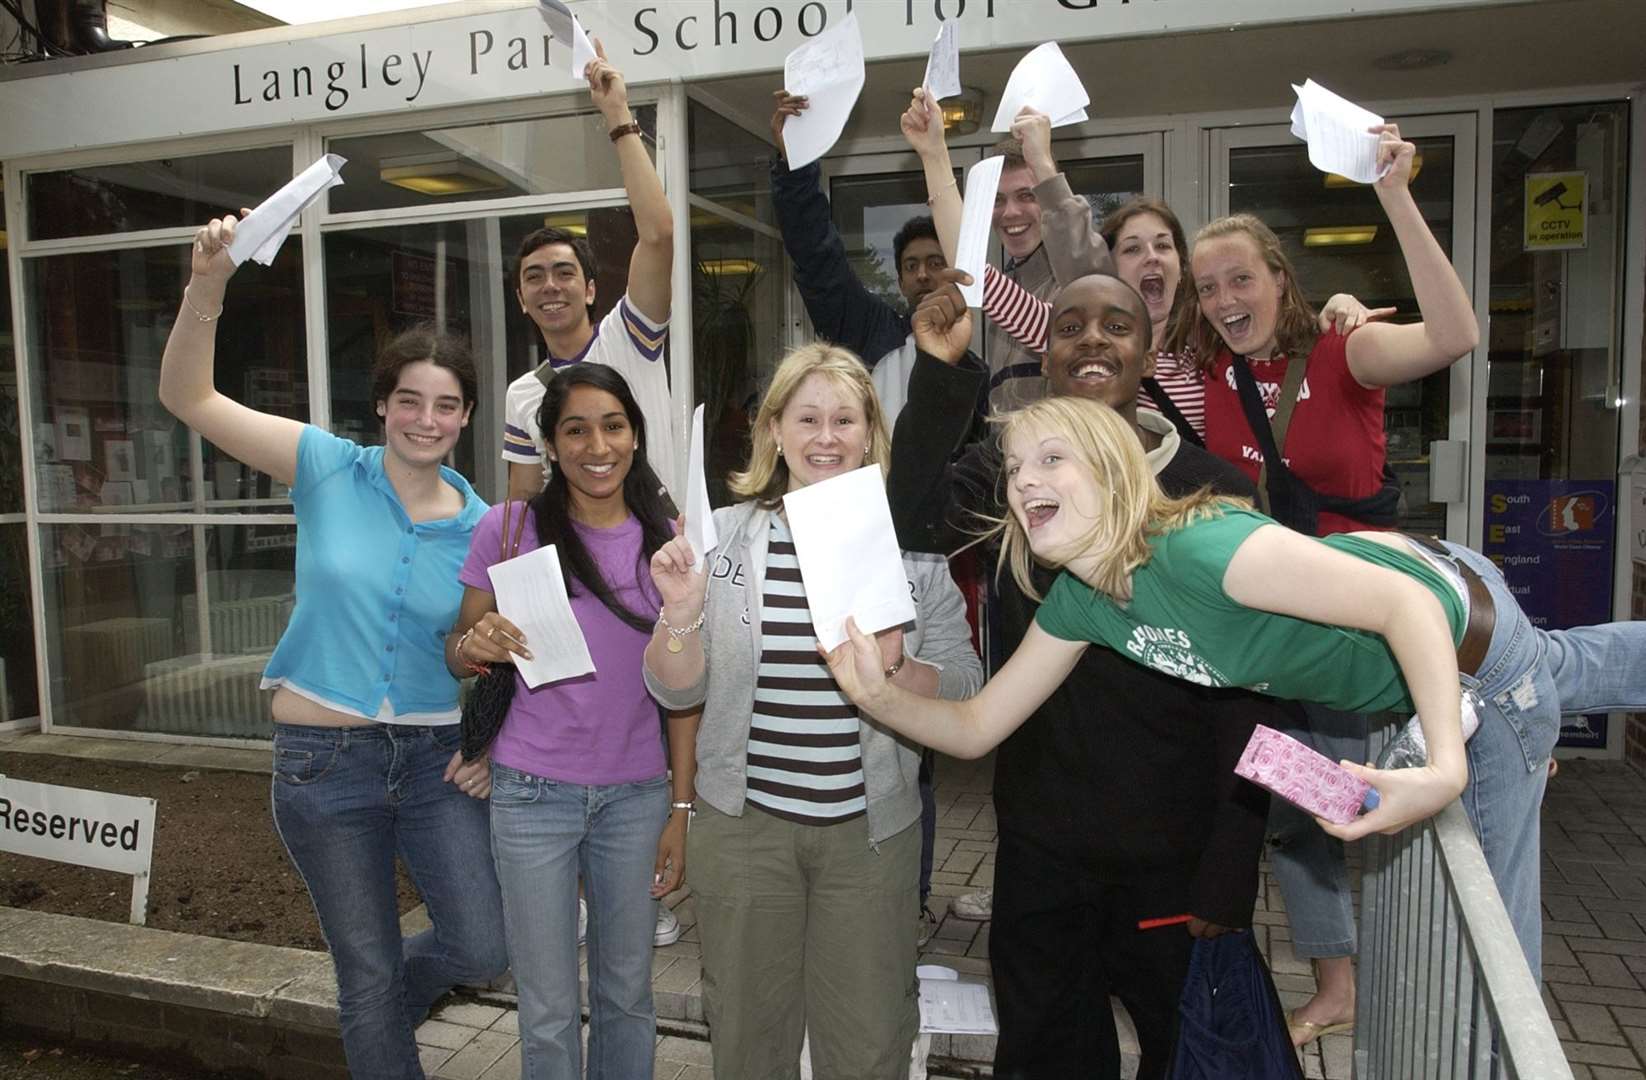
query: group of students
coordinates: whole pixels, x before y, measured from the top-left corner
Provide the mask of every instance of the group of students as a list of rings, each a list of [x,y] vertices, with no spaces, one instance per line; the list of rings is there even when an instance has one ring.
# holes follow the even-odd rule
[[[961,208],[940,126],[917,91],[901,125],[926,168],[933,214],[898,233],[899,312],[853,277],[814,165],[790,171],[781,159],[782,125],[807,102],[779,94],[772,184],[785,244],[819,338],[779,362],[751,423],[748,465],[729,480],[740,502],[714,511],[719,548],[697,569],[665,488],[680,481],[665,365],[674,228],[618,72],[601,55],[585,73],[614,141],[638,231],[625,296],[593,325],[597,272],[586,242],[550,229],[525,238],[513,281],[550,359],[508,387],[504,444],[510,498],[489,509],[447,460],[479,394],[462,345],[431,330],[405,332],[383,347],[371,380],[384,443],[369,447],[239,404],[214,389],[215,324],[232,273],[233,216],[203,227],[160,377],[163,404],[220,449],[289,484],[299,525],[295,611],[264,676],[274,693],[273,821],[310,892],[337,971],[340,1024],[351,1074],[364,1078],[422,1077],[413,1030],[446,990],[513,972],[519,993],[523,1076],[577,1078],[585,1069],[579,1019],[579,910],[587,903],[588,1077],[650,1077],[656,1030],[649,973],[660,898],[691,876],[716,1077],[794,1077],[804,1040],[818,1078],[904,1077],[918,1025],[916,959],[930,854],[922,819],[922,746],[973,757],[999,746],[994,790],[1000,835],[990,948],[1000,1026],[997,1077],[1119,1076],[1109,996],[1121,998],[1138,1029],[1144,1077],[1164,1075],[1191,942],[1250,925],[1268,799],[1231,770],[1255,723],[1293,731],[1364,730],[1366,713],[1417,710],[1429,762],[1394,773],[1351,766],[1381,791],[1381,805],[1346,827],[1289,822],[1318,840],[1292,853],[1323,902],[1349,904],[1326,843],[1421,821],[1461,793],[1534,971],[1538,965],[1537,812],[1561,712],[1642,706],[1646,623],[1549,633],[1532,628],[1490,562],[1457,546],[1362,530],[1388,526],[1381,388],[1443,368],[1476,345],[1468,298],[1406,190],[1413,150],[1391,124],[1379,132],[1388,175],[1375,186],[1404,254],[1423,320],[1392,326],[1345,297],[1317,321],[1272,231],[1245,215],[1212,222],[1190,247],[1168,206],[1136,199],[1099,225],[1056,169],[1045,116],[1019,117],[995,213],[1008,265],[985,281],[988,359],[969,354],[973,322],[950,268]],[[916,620],[820,652],[782,496],[867,465],[883,468]],[[459,679],[536,647],[499,611],[488,567],[552,543],[596,672],[532,689],[521,680],[489,754],[466,763],[458,745]],[[947,556],[982,537],[1003,568],[991,588],[1008,660],[987,684]],[[401,939],[393,880],[398,857],[428,905],[433,929]],[[1294,1018],[1303,1039],[1353,1015],[1326,991]],[[1301,909],[1291,912],[1301,952],[1351,963],[1353,928],[1308,953]],[[1138,921],[1182,913],[1184,929],[1139,930]],[[1464,744],[1462,694],[1481,721]]]

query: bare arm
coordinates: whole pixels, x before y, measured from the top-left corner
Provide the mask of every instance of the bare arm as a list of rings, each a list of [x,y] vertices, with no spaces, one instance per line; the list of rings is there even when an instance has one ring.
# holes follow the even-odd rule
[[[708,574],[694,569],[694,557],[683,532],[658,550],[651,559],[651,574],[663,600],[663,617],[670,627],[683,630],[697,622],[704,615]],[[698,684],[704,676],[705,658],[701,629],[673,636],[660,622],[644,652],[644,664],[654,679],[667,689],[683,690]],[[670,650],[671,640],[679,645],[679,651]]]
[[[1393,832],[1433,815],[1459,795],[1468,779],[1461,732],[1460,699],[1455,647],[1444,611],[1434,595],[1412,578],[1345,554],[1275,524],[1257,529],[1238,547],[1225,572],[1223,584],[1228,597],[1245,606],[1320,623],[1369,631],[1385,638],[1415,704],[1431,757],[1422,769],[1374,770],[1349,762],[1350,769],[1375,784],[1383,798],[1378,808],[1346,826],[1329,826],[1334,834],[1350,840],[1374,831]]]
[[[1350,373],[1366,388],[1386,387],[1419,379],[1446,367],[1478,346],[1479,328],[1469,296],[1451,264],[1422,217],[1408,187],[1415,148],[1412,143],[1401,140],[1395,124],[1372,129],[1382,136],[1378,160],[1391,163],[1390,172],[1373,186],[1399,243],[1423,319],[1420,323],[1403,325],[1367,324],[1348,339],[1347,358]]]
[[[237,222],[233,215],[212,221],[196,234],[192,252],[192,275],[163,354],[158,395],[163,406],[211,443],[242,462],[288,485],[295,483],[298,447],[304,425],[295,420],[259,412],[227,397],[216,389],[214,377],[216,318],[223,311],[226,286],[236,268],[227,251]]]
[[[498,613],[494,593],[466,585],[458,617],[445,641],[445,658],[448,670],[461,679],[473,674],[469,664],[513,663],[513,654],[531,658],[523,631]]]
[[[661,181],[639,134],[626,134],[615,141],[618,159],[638,235],[630,266],[627,290],[631,301],[644,316],[656,323],[666,322],[670,316],[674,234],[673,220]],[[626,84],[621,73],[607,62],[603,46],[596,42],[599,59],[591,61],[586,72],[593,100],[603,114],[609,130],[634,122],[628,104]]]
[[[544,483],[543,470],[541,464],[523,464],[516,462],[510,462],[508,468],[508,491],[507,498],[511,501],[528,501],[543,489]]]
[[[840,689],[871,717],[915,741],[960,758],[980,758],[1015,731],[1063,682],[1089,644],[1058,639],[1034,624],[1008,662],[975,696],[957,701],[918,697],[886,682],[874,638],[862,634],[852,619],[847,622],[850,639],[827,655],[828,664]]]
[[[921,159],[928,190],[932,217],[945,258],[952,265],[956,259],[963,204],[945,139],[940,110],[935,102],[928,106],[922,89],[917,88],[910,106],[901,118],[900,125],[906,138]]]
[[[669,712],[667,719],[669,768],[671,777],[671,804],[695,802],[695,742],[702,715],[702,709]],[[689,810],[672,808],[658,842],[651,896],[660,898],[680,887],[685,882]]]

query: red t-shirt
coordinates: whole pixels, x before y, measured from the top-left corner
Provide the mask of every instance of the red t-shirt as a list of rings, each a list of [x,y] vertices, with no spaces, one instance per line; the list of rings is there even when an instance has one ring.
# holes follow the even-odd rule
[[[1387,448],[1383,424],[1384,390],[1363,388],[1349,370],[1346,357],[1347,335],[1332,333],[1321,336],[1312,349],[1281,455],[1295,475],[1321,494],[1353,499],[1368,497],[1380,489]],[[1206,387],[1205,406],[1207,450],[1240,468],[1255,482],[1263,455],[1242,410],[1232,368],[1232,355],[1226,347],[1219,351]],[[1274,416],[1287,362],[1278,356],[1268,361],[1249,361],[1268,415]],[[1319,535],[1376,528],[1324,510],[1319,515]]]

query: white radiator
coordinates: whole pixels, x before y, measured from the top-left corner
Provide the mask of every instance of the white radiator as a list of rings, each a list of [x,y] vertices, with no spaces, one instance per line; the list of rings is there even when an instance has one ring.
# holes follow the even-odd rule
[[[142,678],[147,665],[174,652],[171,620],[163,618],[116,617],[63,628],[64,672],[75,698],[83,698],[100,691],[113,689],[136,682]]]
[[[245,655],[217,656],[193,655],[162,660],[149,664],[145,672],[145,706],[136,726],[141,730],[202,736],[270,738],[271,727],[270,701],[273,695],[259,690],[262,673],[269,659],[269,653]]]
[[[232,600],[215,600],[209,605],[208,618],[211,637],[208,651],[198,639],[197,598],[189,595],[181,598],[185,640],[190,651],[221,654],[271,652],[285,628],[294,602],[293,595],[287,594]]]

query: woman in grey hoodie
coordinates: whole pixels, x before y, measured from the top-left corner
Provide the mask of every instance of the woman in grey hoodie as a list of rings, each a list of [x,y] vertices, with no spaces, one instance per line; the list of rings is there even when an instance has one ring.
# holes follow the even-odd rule
[[[838,689],[817,650],[804,588],[781,502],[784,493],[872,464],[887,467],[890,439],[868,372],[854,353],[822,343],[800,347],[781,362],[753,423],[750,466],[732,477],[732,490],[747,500],[714,513],[720,545],[701,574],[683,537],[656,553],[651,568],[664,605],[646,656],[646,685],[668,709],[704,707],[697,743],[697,814],[690,833],[693,891],[702,939],[704,998],[717,1079],[784,1074],[794,1069],[808,1028],[813,1065],[819,1077],[905,1077],[919,1018],[915,966],[919,849],[918,747],[863,716]],[[913,693],[956,700],[972,694],[982,681],[961,596],[940,556],[905,553],[902,560],[917,614],[915,623],[877,634],[886,675]]]

